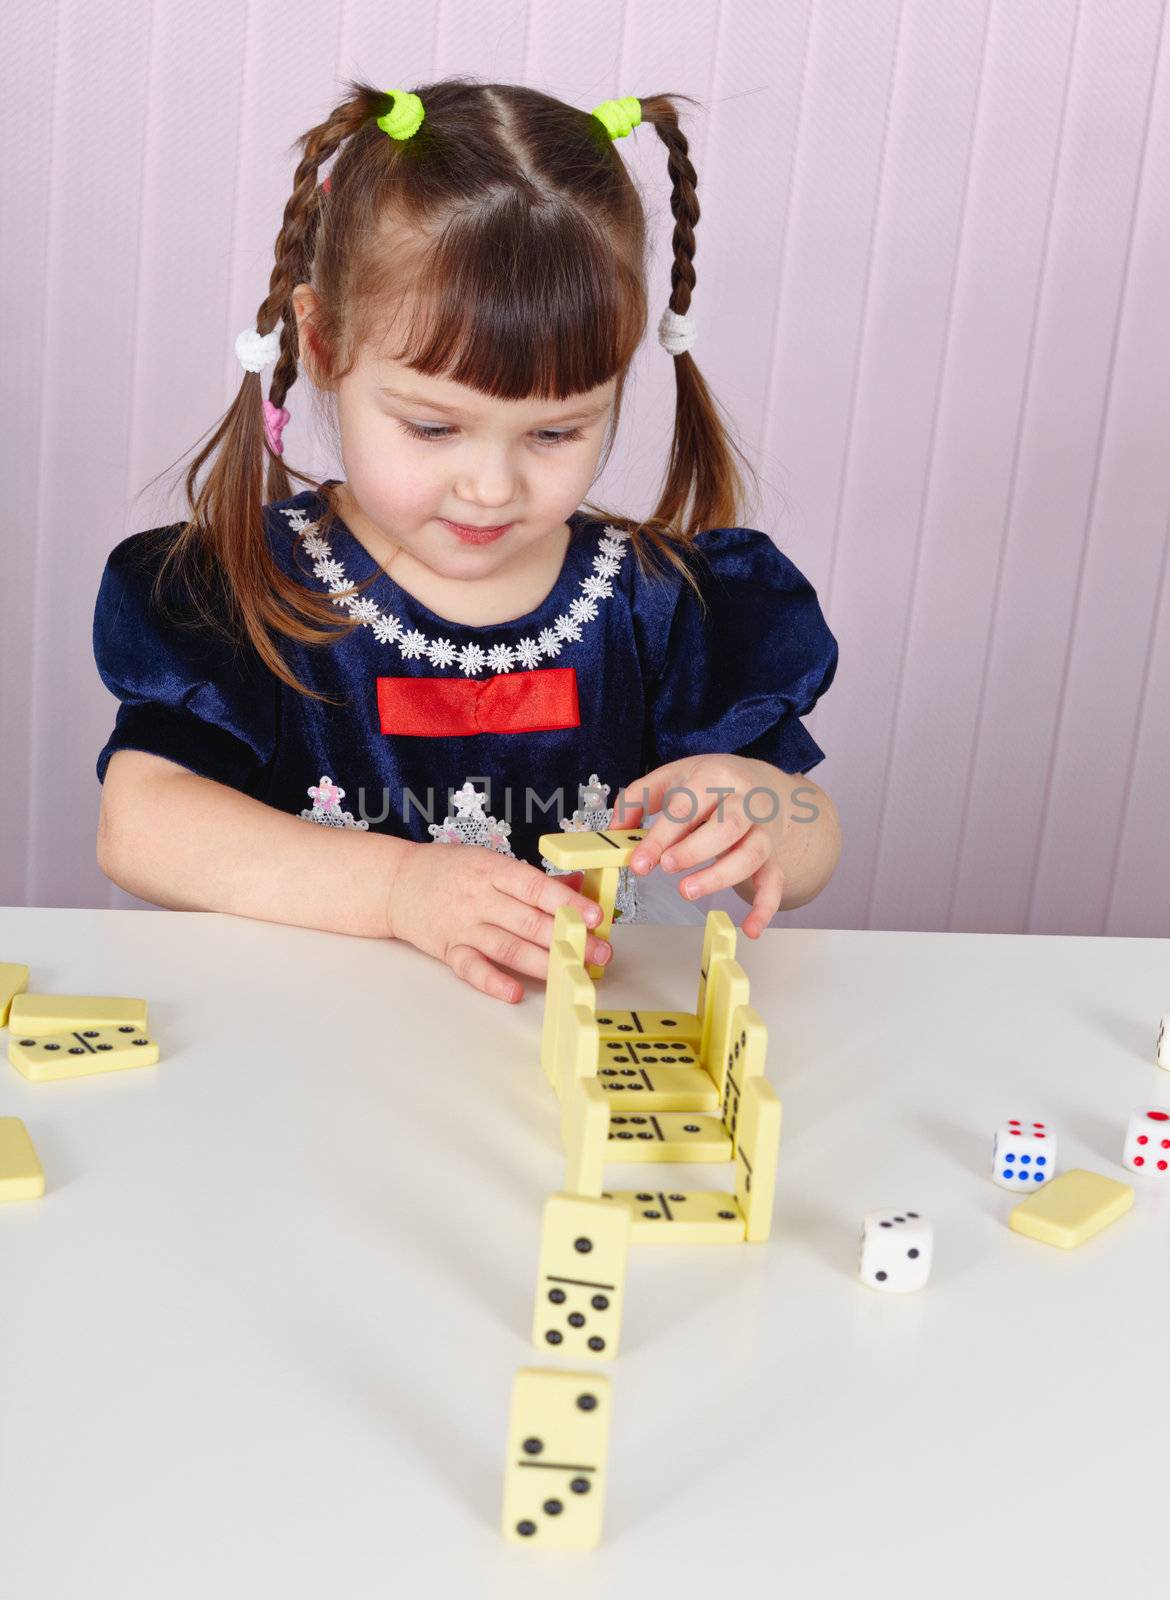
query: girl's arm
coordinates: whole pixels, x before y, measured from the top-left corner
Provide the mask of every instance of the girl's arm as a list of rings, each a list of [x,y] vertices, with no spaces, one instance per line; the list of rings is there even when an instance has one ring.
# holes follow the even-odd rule
[[[316,826],[147,752],[121,748],[111,757],[103,784],[97,843],[97,863],[105,875],[129,893],[170,909],[219,911],[280,923],[368,937],[391,938],[391,908],[394,880],[411,842],[388,835]]]

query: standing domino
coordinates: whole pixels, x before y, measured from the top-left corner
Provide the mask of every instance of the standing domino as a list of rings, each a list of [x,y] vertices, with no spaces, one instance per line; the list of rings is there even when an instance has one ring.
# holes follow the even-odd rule
[[[40,1197],[45,1193],[44,1172],[32,1142],[22,1121],[13,1117],[0,1117],[0,1201],[21,1200]]]
[[[532,1337],[535,1344],[575,1357],[609,1359],[617,1355],[632,1218],[627,1207],[612,1200],[554,1193],[545,1205]]]
[[[516,1375],[512,1391],[501,1530],[510,1542],[557,1549],[591,1549],[599,1542],[602,1523],[611,1403],[610,1380],[600,1374],[523,1368]]]
[[[1044,1122],[1013,1119],[998,1129],[995,1140],[993,1158],[993,1180],[1001,1186],[1016,1191],[1034,1191],[1055,1175],[1056,1159],[1056,1138],[1052,1129]]]
[[[0,962],[0,1028],[8,1025],[10,1006],[15,996],[27,990],[30,969],[24,964]]]
[[[884,1292],[910,1292],[922,1288],[928,1282],[933,1256],[933,1228],[915,1211],[890,1209],[868,1213],[865,1218],[862,1239],[860,1269],[861,1281]]]
[[[1167,1174],[1170,1170],[1170,1111],[1163,1107],[1141,1107],[1130,1115],[1121,1162],[1128,1169],[1147,1174]]]

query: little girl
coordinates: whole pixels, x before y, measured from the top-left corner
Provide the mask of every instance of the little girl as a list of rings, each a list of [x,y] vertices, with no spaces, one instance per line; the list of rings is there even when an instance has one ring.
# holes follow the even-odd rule
[[[691,353],[697,182],[671,96],[607,101],[588,113],[530,88],[445,80],[413,93],[349,83],[349,97],[307,134],[278,237],[269,293],[235,347],[244,371],[235,401],[186,473],[189,520],[125,538],[110,555],[95,606],[94,649],[101,678],[123,704],[96,767],[103,788],[97,859],[111,880],[154,902],[409,941],[489,996],[517,1002],[524,992],[512,973],[545,976],[555,909],[573,903],[595,924],[598,909],[539,853],[539,836],[559,828],[630,827],[660,811],[622,885],[618,914],[636,920],[638,874],[712,864],[679,883],[687,898],[732,886],[753,905],[743,929],[755,938],[776,912],[813,899],[833,873],[841,843],[834,806],[814,782],[795,782],[824,756],[800,721],[834,679],[838,651],[810,584],[764,533],[736,524],[743,493],[738,457]],[[677,379],[674,436],[660,501],[644,522],[582,504],[615,437],[625,380],[647,323],[644,211],[614,141],[648,123],[666,147],[674,220],[671,300],[657,328]],[[319,483],[283,463],[284,402],[303,365],[317,391],[331,395],[345,477]],[[591,937],[587,959],[604,961],[610,947]]]

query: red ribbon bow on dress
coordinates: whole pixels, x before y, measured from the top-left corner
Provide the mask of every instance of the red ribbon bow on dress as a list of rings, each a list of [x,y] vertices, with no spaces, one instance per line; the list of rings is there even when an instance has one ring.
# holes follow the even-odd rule
[[[580,726],[576,671],[568,667],[517,671],[480,680],[436,677],[380,677],[376,682],[380,729],[383,734],[432,737],[541,731]]]

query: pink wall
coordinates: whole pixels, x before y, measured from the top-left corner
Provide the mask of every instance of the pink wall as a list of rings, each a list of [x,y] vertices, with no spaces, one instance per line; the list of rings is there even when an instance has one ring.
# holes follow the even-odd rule
[[[4,168],[0,269],[6,576],[0,587],[0,718],[7,760],[0,901],[72,905],[129,905],[93,862],[98,790],[93,765],[116,709],[92,667],[89,623],[103,559],[123,534],[178,517],[181,505],[140,490],[214,423],[239,379],[231,341],[256,315],[292,173],[291,142],[328,110],[344,73],[403,88],[445,73],[528,82],[587,108],[606,96],[681,90],[705,103],[686,117],[700,188],[696,355],[762,473],[767,499],[751,515],[813,580],[843,652],[837,681],[808,724],[829,756],[814,773],[842,810],[847,848],[835,881],[814,904],[781,920],[809,926],[1170,935],[1170,597],[1166,574],[1170,496],[1170,53],[1163,0],[1050,0],[1029,6],[973,0],[592,1],[455,0],[391,7],[375,1],[101,5],[10,6],[0,26]],[[651,333],[600,498],[647,509],[663,466],[673,374]],[[622,144],[653,215],[653,317],[668,294],[669,187],[659,141],[638,131]],[[298,385],[285,438],[290,461],[335,472]]]

